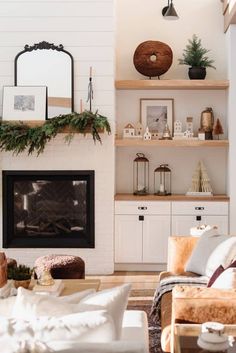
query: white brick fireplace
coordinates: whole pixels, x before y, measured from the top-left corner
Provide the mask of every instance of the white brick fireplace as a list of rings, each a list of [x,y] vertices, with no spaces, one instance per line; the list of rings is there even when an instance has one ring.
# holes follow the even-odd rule
[[[108,117],[114,133],[114,51],[113,37],[114,33],[113,22],[113,1],[66,1],[32,1],[32,3],[22,1],[14,2],[10,0],[2,3],[3,7],[0,11],[4,11],[3,21],[0,25],[1,29],[0,72],[0,88],[5,85],[13,85],[14,80],[13,63],[15,55],[21,50],[25,44],[33,44],[45,40],[52,43],[61,44],[73,55],[75,66],[75,110],[79,112],[79,103],[82,98],[86,102],[89,67],[93,67],[94,98],[93,105],[93,110],[99,109],[99,113],[103,114]],[[105,274],[112,273],[114,268],[113,249],[113,210],[114,188],[114,148],[113,135],[102,134],[102,146],[97,141],[96,145],[90,136],[85,137],[76,135],[69,146],[63,142],[64,135],[60,134],[48,144],[43,154],[30,156],[25,153],[15,156],[10,153],[1,153],[1,170],[95,170],[95,249],[5,249],[7,255],[29,265],[33,265],[35,259],[43,254],[55,253],[74,254],[82,257],[86,262],[86,274]],[[2,233],[2,214],[0,228]]]

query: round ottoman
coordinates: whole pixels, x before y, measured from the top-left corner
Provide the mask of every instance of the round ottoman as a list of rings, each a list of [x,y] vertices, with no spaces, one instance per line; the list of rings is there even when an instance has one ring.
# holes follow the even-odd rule
[[[78,256],[66,255],[57,255],[53,254],[51,255],[43,256],[38,258],[35,262],[35,272],[38,278],[44,270],[49,270],[51,274],[54,279],[85,279],[85,264],[83,260]]]

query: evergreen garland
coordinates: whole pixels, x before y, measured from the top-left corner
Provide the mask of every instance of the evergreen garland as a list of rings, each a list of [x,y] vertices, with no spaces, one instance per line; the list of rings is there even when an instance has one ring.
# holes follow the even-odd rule
[[[41,126],[32,127],[22,122],[12,122],[0,121],[0,150],[5,151],[13,151],[14,154],[18,154],[26,150],[31,154],[35,151],[38,155],[44,151],[45,145],[67,126],[71,132],[66,134],[65,141],[70,142],[73,137],[74,133],[86,133],[91,132],[94,142],[98,141],[101,143],[101,138],[99,134],[99,130],[102,129],[110,134],[111,130],[110,125],[106,117],[90,111],[85,111],[81,113],[73,113],[59,116],[48,120]]]
[[[210,67],[215,69],[214,65],[213,67],[214,60],[209,59],[206,55],[210,50],[208,50],[202,47],[201,39],[197,39],[199,38],[194,34],[192,38],[188,40],[188,44],[186,45],[186,49],[183,50],[183,58],[179,59],[179,64],[186,65],[188,65],[192,67]]]

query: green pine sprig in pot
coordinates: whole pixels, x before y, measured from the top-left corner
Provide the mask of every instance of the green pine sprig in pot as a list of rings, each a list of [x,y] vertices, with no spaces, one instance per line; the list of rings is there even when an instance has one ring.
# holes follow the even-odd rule
[[[20,286],[25,287],[23,288],[28,288],[29,286],[33,271],[34,270],[29,267],[24,265],[20,265],[13,267],[8,268],[8,279],[10,280],[14,280],[15,284],[16,289],[17,288]]]
[[[188,43],[183,51],[183,57],[178,60],[180,65],[187,65],[190,67],[189,70],[189,78],[192,79],[204,79],[206,76],[206,68],[212,68],[216,69],[214,65],[213,66],[214,60],[209,58],[207,54],[210,50],[206,49],[202,47],[201,39],[200,39],[194,34],[192,38],[188,40]]]

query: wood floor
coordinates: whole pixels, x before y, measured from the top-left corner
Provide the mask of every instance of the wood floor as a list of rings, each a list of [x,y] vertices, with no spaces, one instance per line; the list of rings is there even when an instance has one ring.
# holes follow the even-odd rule
[[[132,283],[132,295],[129,299],[134,301],[141,300],[152,300],[153,294],[159,282],[159,272],[130,272],[132,271],[122,272],[118,271],[111,275],[101,276],[86,276],[86,278],[91,279],[98,279],[101,281],[100,290],[114,287],[126,283]]]

